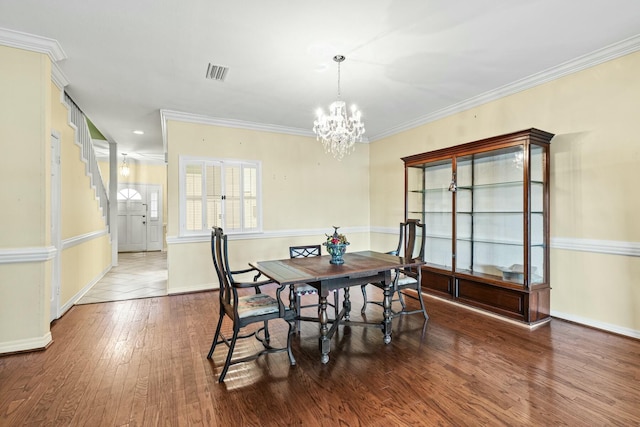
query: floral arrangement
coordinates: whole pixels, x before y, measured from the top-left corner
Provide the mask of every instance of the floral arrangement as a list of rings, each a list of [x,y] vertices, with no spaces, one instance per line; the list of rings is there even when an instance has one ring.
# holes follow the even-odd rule
[[[343,234],[338,233],[338,228],[340,227],[333,226],[334,230],[334,234],[330,235],[325,234],[327,238],[326,241],[325,245],[330,245],[343,244],[348,245],[349,243],[345,235]]]

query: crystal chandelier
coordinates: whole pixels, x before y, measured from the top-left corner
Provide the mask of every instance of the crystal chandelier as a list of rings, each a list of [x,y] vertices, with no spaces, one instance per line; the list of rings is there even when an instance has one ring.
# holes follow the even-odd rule
[[[351,116],[348,116],[345,102],[340,99],[340,63],[346,59],[343,55],[336,55],[332,59],[338,63],[338,100],[332,103],[329,108],[329,114],[325,116],[321,109],[318,110],[318,116],[314,123],[313,130],[317,136],[317,140],[321,139],[326,152],[331,154],[339,160],[354,150],[354,145],[356,141],[362,141],[362,136],[366,130],[361,120],[361,112],[354,106],[351,107]]]

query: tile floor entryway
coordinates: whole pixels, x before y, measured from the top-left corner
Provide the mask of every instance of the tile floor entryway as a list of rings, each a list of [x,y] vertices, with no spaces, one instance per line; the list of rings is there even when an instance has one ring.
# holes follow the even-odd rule
[[[83,296],[76,304],[85,304],[143,298],[167,295],[167,252],[152,252],[118,253],[118,266],[114,267]]]

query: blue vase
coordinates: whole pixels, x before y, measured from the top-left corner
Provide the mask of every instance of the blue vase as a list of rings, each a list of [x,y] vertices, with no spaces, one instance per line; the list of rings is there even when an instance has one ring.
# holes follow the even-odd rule
[[[330,256],[331,256],[330,263],[336,265],[340,265],[344,264],[343,256],[346,250],[346,248],[349,243],[337,244],[324,243]]]

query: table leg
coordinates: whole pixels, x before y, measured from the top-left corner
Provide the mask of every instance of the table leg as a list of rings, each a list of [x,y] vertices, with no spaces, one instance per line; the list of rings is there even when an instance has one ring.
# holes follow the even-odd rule
[[[295,298],[294,285],[289,285],[289,307],[292,311],[296,312],[295,302]]]
[[[349,287],[345,287],[347,288],[344,288],[344,297],[343,306],[345,310],[345,314],[344,317],[346,321],[350,320],[350,315],[351,305],[350,298]],[[338,292],[337,289],[336,292]]]
[[[319,344],[321,355],[321,362],[324,364],[328,363],[329,359],[330,345],[330,340],[327,336],[329,331],[328,325],[327,304],[327,295],[319,295],[319,309],[320,331]]]
[[[391,341],[392,320],[391,309],[391,296],[392,294],[390,281],[385,281],[383,305],[383,317],[384,315],[383,325],[384,343],[388,345]]]
[[[296,317],[298,316],[298,308],[296,305],[296,300],[294,288],[294,284],[290,285],[289,286],[289,307]],[[299,328],[300,321],[296,318],[295,325],[295,332],[298,332]]]

